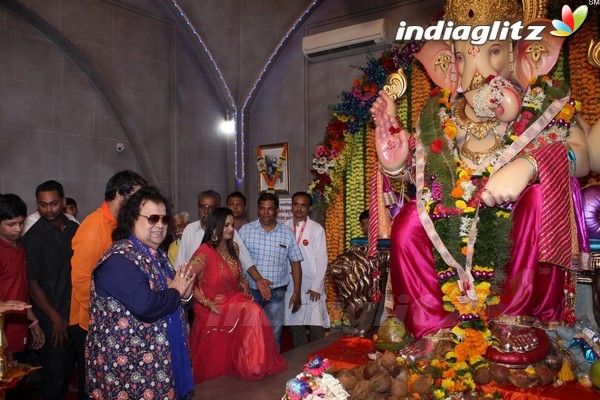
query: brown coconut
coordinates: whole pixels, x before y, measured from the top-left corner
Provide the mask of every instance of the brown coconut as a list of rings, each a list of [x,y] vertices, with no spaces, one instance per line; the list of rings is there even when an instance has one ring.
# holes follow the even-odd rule
[[[395,379],[400,375],[403,374],[407,376],[408,374],[408,367],[404,364],[395,364],[389,372],[390,376]]]
[[[551,369],[546,365],[542,364],[535,367],[536,374],[538,378],[538,384],[541,385],[547,385],[553,383],[553,373]]]
[[[377,361],[372,361],[368,363],[365,367],[363,374],[364,379],[367,380],[371,379],[374,375],[380,371],[380,364],[379,360],[375,360]]]
[[[348,392],[352,391],[356,385],[359,380],[358,379],[350,370],[346,373],[339,374],[336,378]]]
[[[423,375],[419,375],[412,385],[412,392],[417,393],[422,396],[428,395],[431,391],[433,383],[433,377],[429,374],[425,374]]]
[[[523,370],[514,370],[510,375],[509,379],[512,384],[517,387],[522,388],[528,388],[534,385],[538,382],[538,377],[534,374],[530,374]]]
[[[400,398],[406,397],[407,393],[408,395],[407,379],[394,379],[391,386],[390,392],[393,397]]]
[[[372,390],[373,390],[379,393],[384,393],[389,391],[391,387],[392,383],[392,379],[386,371],[381,370],[375,374],[370,380]]]
[[[387,351],[386,351],[383,356],[379,359],[380,364],[389,371],[396,365],[397,365],[397,360],[396,356],[393,352]]]
[[[491,374],[492,380],[501,385],[505,384],[508,382],[510,373],[509,372],[508,368],[499,365],[495,365],[491,370]]]
[[[351,392],[350,392],[352,400],[369,400],[371,392],[370,383],[368,380],[362,380],[357,382],[355,386]]]
[[[473,373],[473,379],[475,383],[479,385],[483,385],[487,384],[491,381],[492,377],[491,372],[489,367],[481,367],[476,369]]]
[[[353,373],[357,378],[357,379],[362,380],[364,377],[364,372],[365,366],[356,366],[351,369],[351,370]]]

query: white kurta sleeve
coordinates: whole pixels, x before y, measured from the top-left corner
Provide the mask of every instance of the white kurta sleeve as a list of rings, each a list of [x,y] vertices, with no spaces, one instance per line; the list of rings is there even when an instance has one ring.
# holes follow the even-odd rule
[[[234,242],[238,244],[239,248],[239,257],[242,268],[245,273],[248,269],[254,265],[254,261],[252,259],[248,250],[240,236],[237,231],[234,231]]]
[[[325,232],[321,225],[315,222],[314,256],[315,270],[315,277],[312,283],[310,290],[322,294],[324,293],[324,286],[325,278],[328,262],[328,258],[326,240]]]
[[[178,252],[174,267],[177,269],[179,265],[187,263],[193,254],[196,249],[191,249],[192,245],[192,237],[194,233],[192,224],[188,224],[184,230],[182,234],[182,238],[180,242],[180,246]]]

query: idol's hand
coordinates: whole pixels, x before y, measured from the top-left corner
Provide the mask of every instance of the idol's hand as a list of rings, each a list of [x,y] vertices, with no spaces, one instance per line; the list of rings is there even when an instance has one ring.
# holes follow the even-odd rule
[[[529,171],[532,170],[530,162],[523,158],[517,158],[507,164],[491,176],[486,185],[481,195],[481,199],[486,205],[491,207],[496,205],[515,202],[528,185],[531,178]]]
[[[395,116],[395,104],[384,91],[380,91],[379,96],[373,104],[371,110],[376,127],[375,130],[376,148],[379,161],[384,169],[391,173],[400,170],[405,163],[409,153],[408,135],[405,129],[402,129]]]

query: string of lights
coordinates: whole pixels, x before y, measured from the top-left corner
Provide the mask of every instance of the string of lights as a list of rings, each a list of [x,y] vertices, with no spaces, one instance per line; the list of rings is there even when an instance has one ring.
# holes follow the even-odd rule
[[[312,12],[321,0],[314,0],[303,12],[300,17],[296,19],[293,25],[289,28],[267,60],[253,84],[244,102],[240,112],[222,72],[212,54],[199,33],[187,15],[176,0],[170,0],[173,6],[184,21],[190,31],[198,41],[208,57],[212,65],[220,80],[232,111],[234,124],[234,175],[237,182],[242,183],[245,178],[245,168],[246,168],[244,155],[245,143],[245,112],[262,79],[270,67],[272,62],[294,32],[308,15]],[[239,122],[240,129],[238,133],[238,116],[240,117]]]

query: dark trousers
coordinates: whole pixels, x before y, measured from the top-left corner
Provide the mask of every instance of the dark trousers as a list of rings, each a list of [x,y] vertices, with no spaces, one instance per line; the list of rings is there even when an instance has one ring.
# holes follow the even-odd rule
[[[295,348],[301,346],[308,344],[308,340],[307,335],[306,328],[308,328],[310,336],[310,342],[323,338],[325,335],[325,330],[322,326],[306,325],[300,325],[298,326],[291,326],[291,330],[293,343]]]
[[[87,331],[78,325],[71,325],[69,328],[69,332],[74,345],[74,347],[76,358],[77,374],[78,378],[77,395],[77,400],[87,400],[91,398],[86,395],[85,389],[86,379],[85,350],[85,343],[87,335]]]
[[[70,339],[61,347],[57,347],[53,345],[51,339],[52,329],[43,329],[46,336],[46,343],[39,351],[39,358],[42,368],[40,371],[41,377],[41,400],[64,400],[72,375],[75,362],[75,355],[73,343]]]

